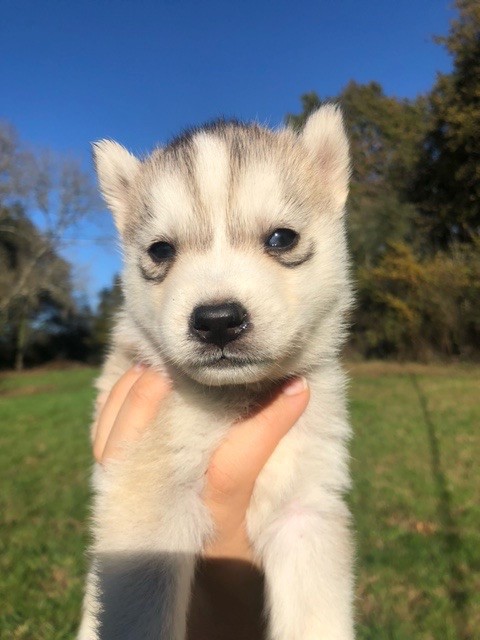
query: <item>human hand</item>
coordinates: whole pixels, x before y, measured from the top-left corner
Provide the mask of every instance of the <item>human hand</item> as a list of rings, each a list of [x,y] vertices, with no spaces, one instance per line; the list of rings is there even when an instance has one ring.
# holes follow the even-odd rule
[[[253,552],[247,536],[246,525],[246,514],[257,477],[265,464],[282,438],[299,418],[308,404],[309,394],[305,380],[297,379],[287,384],[258,413],[232,426],[226,438],[212,456],[206,475],[203,497],[212,515],[217,536],[204,551],[204,557],[198,564],[194,582],[189,614],[187,640],[261,640],[265,637],[264,598],[264,583],[262,569],[255,566]]]
[[[256,478],[282,438],[296,422],[308,404],[309,392],[305,379],[293,379],[285,384],[264,407],[253,415],[233,425],[226,438],[212,456],[206,474],[203,498],[212,516],[216,535],[204,551],[204,560],[195,582],[190,614],[189,637],[195,640],[202,638],[262,638],[261,610],[263,587],[261,573],[253,568],[254,556],[247,535],[245,520]],[[96,460],[103,464],[108,460],[121,458],[124,444],[137,441],[150,425],[171,388],[170,381],[152,369],[136,366],[125,373],[114,386],[108,397],[99,399],[98,418],[93,430],[93,447]],[[237,627],[240,619],[244,633]],[[237,629],[237,635],[232,635],[232,628]]]
[[[245,526],[245,517],[257,476],[280,441],[301,415],[308,404],[309,394],[305,380],[297,378],[286,383],[270,402],[254,415],[233,425],[226,438],[213,455],[207,470],[203,498],[212,515],[217,535],[205,550],[205,556],[213,558],[230,558],[253,561],[252,551],[248,541]],[[99,415],[93,430],[93,449],[96,460],[103,464],[108,460],[121,457],[124,444],[138,440],[152,421],[171,388],[170,381],[155,371],[139,365],[127,371],[114,386],[107,398],[100,399]]]
[[[100,394],[97,400],[96,413],[97,417],[92,430],[92,443],[94,456],[97,462],[104,464],[109,460],[121,458],[125,444],[134,442],[139,439],[154,419],[162,402],[170,392],[171,386],[169,380],[155,371],[142,365],[136,365],[130,369],[116,382],[109,394]]]

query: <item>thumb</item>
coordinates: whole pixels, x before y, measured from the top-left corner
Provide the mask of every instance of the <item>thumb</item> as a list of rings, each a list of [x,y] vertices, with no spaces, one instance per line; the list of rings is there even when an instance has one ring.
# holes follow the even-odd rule
[[[278,444],[303,413],[308,403],[310,394],[305,378],[294,378],[286,383],[268,404],[254,415],[232,426],[225,440],[213,455],[207,473],[204,497],[208,503],[222,504],[234,497],[244,497],[249,501],[256,478]]]

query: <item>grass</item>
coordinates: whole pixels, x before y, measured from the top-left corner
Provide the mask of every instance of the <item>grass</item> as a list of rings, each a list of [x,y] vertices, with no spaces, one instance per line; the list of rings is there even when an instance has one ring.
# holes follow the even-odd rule
[[[384,639],[465,640],[480,637],[480,607],[480,477],[477,460],[480,447],[480,370],[473,368],[390,367],[372,366],[353,369],[352,412],[355,434],[352,448],[354,487],[351,497],[357,532],[359,563],[358,605],[360,637]]]
[[[0,378],[0,468],[0,518],[1,522],[0,551],[0,638],[7,640],[58,640],[73,637],[78,621],[85,562],[86,528],[90,457],[87,432],[93,394],[91,387],[93,372],[87,368],[68,371],[37,372]]]
[[[480,367],[432,367],[373,364],[352,365],[351,410],[355,433],[351,451],[354,488],[350,497],[357,535],[358,573],[357,601],[358,635],[361,640],[463,640],[480,638],[480,480],[477,460],[480,449]],[[90,455],[87,428],[93,395],[90,385],[96,371],[85,368],[62,371],[38,371],[0,376],[0,603],[0,638],[7,640],[61,640],[73,637],[78,623],[84,572]]]

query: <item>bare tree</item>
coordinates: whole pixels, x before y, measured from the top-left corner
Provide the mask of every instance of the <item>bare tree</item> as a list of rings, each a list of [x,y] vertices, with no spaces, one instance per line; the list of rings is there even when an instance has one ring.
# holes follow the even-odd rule
[[[27,328],[33,313],[46,298],[64,306],[72,301],[72,286],[69,268],[66,261],[60,257],[60,252],[74,241],[74,232],[89,213],[95,209],[98,202],[95,189],[89,175],[83,171],[76,160],[57,156],[50,152],[35,152],[24,147],[20,142],[14,128],[5,124],[0,124],[0,319],[5,330],[9,322],[16,325],[17,368],[21,368],[27,339]]]

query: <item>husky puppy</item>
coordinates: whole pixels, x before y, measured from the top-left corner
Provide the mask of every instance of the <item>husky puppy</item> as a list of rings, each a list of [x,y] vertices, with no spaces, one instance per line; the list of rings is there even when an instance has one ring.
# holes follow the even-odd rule
[[[154,425],[139,442],[129,448],[124,460],[95,469],[94,538],[80,640],[184,640],[191,582],[196,559],[213,534],[211,518],[201,499],[202,483],[211,456],[234,421],[260,403],[277,386],[295,374],[307,377],[312,397],[303,416],[280,443],[258,478],[247,517],[248,536],[265,575],[269,639],[274,640],[352,640],[352,556],[348,511],[342,497],[349,486],[347,443],[350,433],[344,399],[345,380],[337,359],[345,334],[345,315],[351,302],[344,218],[349,176],[348,144],[338,108],[328,104],[312,114],[300,134],[287,129],[272,131],[254,124],[220,121],[189,131],[140,161],[114,141],[102,140],[93,146],[100,187],[117,224],[123,244],[125,305],[118,318],[112,347],[97,386],[107,393],[122,373],[139,360],[167,373],[174,385]]]

